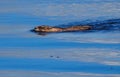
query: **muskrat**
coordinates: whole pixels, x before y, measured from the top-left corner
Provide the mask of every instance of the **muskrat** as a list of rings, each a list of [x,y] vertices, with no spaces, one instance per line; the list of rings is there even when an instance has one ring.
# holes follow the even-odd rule
[[[91,28],[92,27],[88,25],[80,26],[73,26],[65,28],[57,27],[52,26],[54,27],[51,26],[43,25],[40,26],[38,26],[33,29],[35,32],[65,32],[78,31],[90,30]]]

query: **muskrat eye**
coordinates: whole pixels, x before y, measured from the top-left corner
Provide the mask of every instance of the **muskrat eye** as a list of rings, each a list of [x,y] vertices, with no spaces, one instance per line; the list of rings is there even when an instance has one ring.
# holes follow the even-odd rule
[[[36,29],[38,29],[38,27],[33,28]]]

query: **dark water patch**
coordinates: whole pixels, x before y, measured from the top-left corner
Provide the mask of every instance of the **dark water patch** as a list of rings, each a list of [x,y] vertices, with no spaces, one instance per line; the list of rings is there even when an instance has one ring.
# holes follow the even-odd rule
[[[104,31],[108,30],[106,31],[111,31],[115,30],[120,31],[120,19],[108,19],[110,20],[105,20],[101,21],[103,20],[99,21],[101,20],[97,21],[97,19],[94,23],[92,20],[92,22],[89,20],[79,22],[75,22],[66,24],[58,25],[60,27],[65,27],[65,28],[73,26],[83,26],[87,25],[92,26],[91,32],[92,31],[102,31],[100,30]]]
[[[120,72],[120,66],[107,65],[94,63],[90,62],[85,62],[71,61],[67,61],[51,59],[29,59],[23,58],[25,59],[17,58],[0,58],[0,70],[35,70],[42,71],[40,70],[44,71],[63,72],[84,72],[93,73],[108,74],[119,74]]]

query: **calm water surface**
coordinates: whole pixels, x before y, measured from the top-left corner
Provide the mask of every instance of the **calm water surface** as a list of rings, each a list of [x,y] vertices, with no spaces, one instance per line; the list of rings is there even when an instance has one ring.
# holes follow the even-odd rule
[[[83,77],[119,77],[120,75],[120,30],[108,31],[85,32],[58,33],[52,33],[44,35],[38,35],[35,33],[30,32],[30,30],[34,28],[35,26],[44,24],[49,25],[53,25],[66,24],[70,22],[83,21],[92,22],[100,20],[105,21],[103,20],[112,19],[119,19],[120,13],[120,1],[118,0],[86,0],[82,1],[76,0],[65,0],[67,1],[62,0],[58,1],[54,0],[51,1],[47,0],[10,0],[4,0],[0,2],[0,57],[0,77],[42,77],[40,76],[47,77]],[[120,24],[116,25],[120,26]]]

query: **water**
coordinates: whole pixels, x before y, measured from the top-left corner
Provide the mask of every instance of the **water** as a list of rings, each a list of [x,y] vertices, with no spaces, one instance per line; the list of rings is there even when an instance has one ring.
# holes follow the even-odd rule
[[[0,77],[56,77],[110,77],[120,77],[120,59],[119,61],[120,55],[120,24],[119,20],[120,12],[120,0],[103,0],[105,1],[99,0],[83,0],[85,1],[73,0],[67,1],[61,0],[60,1],[54,0],[50,1],[46,0],[25,0],[27,1],[21,0],[5,0],[0,2],[0,57]],[[63,26],[63,27],[76,24],[92,24],[96,28],[102,24],[102,26],[107,26],[105,30],[99,30],[84,32],[77,32],[51,33],[40,35],[29,31],[35,27],[42,24],[54,26]]]

